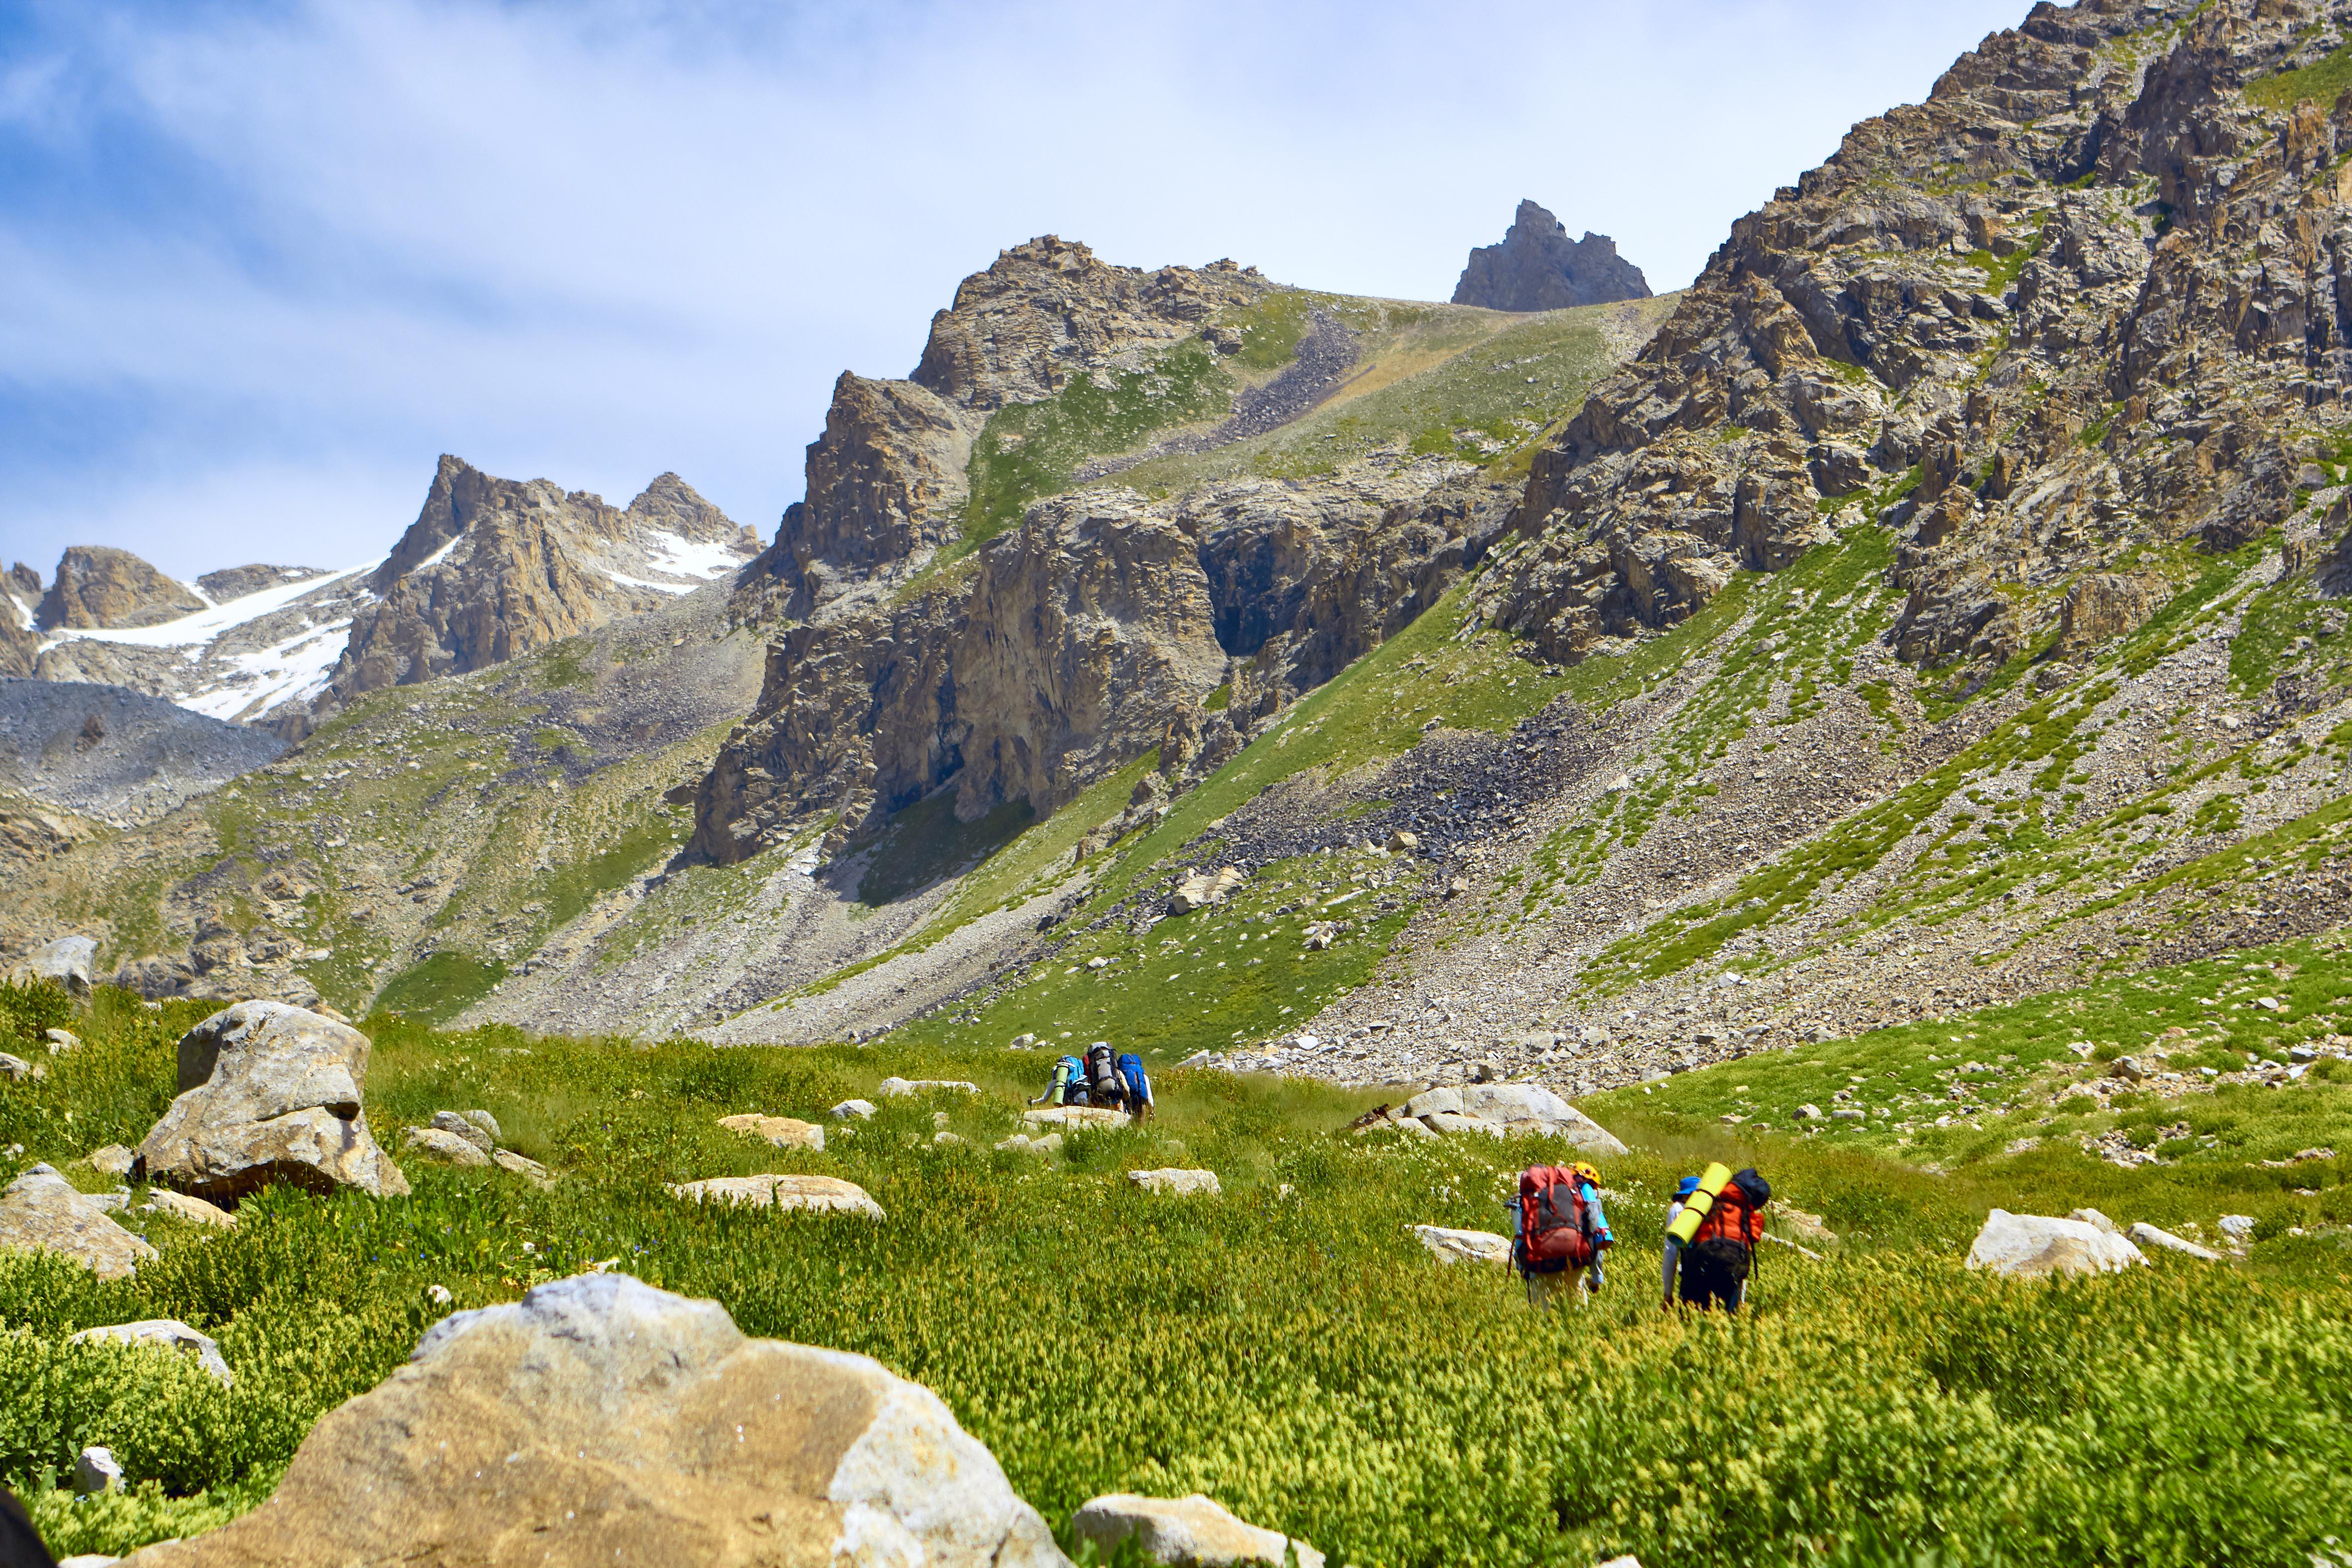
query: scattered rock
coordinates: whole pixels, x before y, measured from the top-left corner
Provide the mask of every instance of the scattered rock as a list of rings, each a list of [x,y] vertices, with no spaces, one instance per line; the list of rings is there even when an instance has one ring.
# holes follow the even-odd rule
[[[501,1169],[520,1176],[541,1187],[553,1186],[553,1177],[544,1165],[513,1151],[505,1149],[492,1149],[490,1155],[491,1162]]]
[[[72,1489],[77,1496],[89,1496],[122,1490],[124,1476],[123,1468],[108,1447],[92,1446],[83,1448],[78,1457],[73,1468],[71,1479]]]
[[[2087,1224],[2109,1235],[2122,1235],[2122,1229],[2100,1211],[2095,1208],[2083,1207],[2071,1211],[2067,1218]]]
[[[44,1075],[34,1064],[9,1053],[0,1053],[0,1076],[13,1081],[26,1081]]]
[[[1037,1043],[1037,1037],[1034,1033],[1025,1032],[1013,1037],[1009,1043],[1008,1049],[1025,1050],[1034,1048]]]
[[[1976,1238],[1966,1261],[1970,1268],[1986,1268],[2011,1278],[2039,1279],[2056,1273],[2086,1274],[2145,1265],[2146,1259],[2131,1241],[2080,1220],[2014,1215],[1995,1207]]]
[[[1444,1265],[1466,1261],[1508,1264],[1512,1243],[1508,1236],[1475,1230],[1451,1228],[1431,1225],[1412,1226],[1415,1237]]]
[[[2221,1255],[2145,1222],[2137,1222],[2129,1227],[2128,1239],[2142,1247],[2155,1247],[2209,1261],[2221,1261]]]
[[[471,1119],[451,1110],[438,1110],[433,1115],[432,1129],[465,1140],[485,1154],[499,1147],[499,1140],[484,1131]]]
[[[1228,1564],[1261,1563],[1280,1566],[1295,1552],[1297,1568],[1322,1568],[1323,1554],[1306,1543],[1243,1521],[1208,1497],[1197,1493],[1177,1500],[1129,1494],[1110,1494],[1094,1499],[1076,1509],[1070,1522],[1073,1534],[1080,1541],[1093,1542],[1106,1561],[1118,1544],[1132,1536],[1146,1560],[1175,1568],[1222,1568]]]
[[[118,1279],[131,1275],[139,1264],[160,1256],[150,1244],[116,1223],[99,1202],[78,1192],[48,1164],[37,1163],[0,1191],[0,1247],[52,1251],[90,1268],[101,1279]]]
[[[802,1148],[821,1152],[824,1147],[824,1131],[821,1126],[794,1119],[757,1113],[742,1113],[721,1118],[716,1124],[722,1129],[762,1139],[776,1148]]]
[[[79,1037],[72,1032],[60,1027],[50,1027],[43,1032],[51,1055],[72,1050],[81,1044]]]
[[[2253,1216],[2240,1215],[2224,1215],[2218,1220],[2218,1226],[2233,1247],[2243,1248],[2250,1241],[2257,1223]]]
[[[162,1187],[151,1187],[142,1212],[164,1214],[187,1222],[220,1228],[234,1228],[237,1221],[233,1214],[205,1200]]]
[[[1304,931],[1304,945],[1307,951],[1326,951],[1338,940],[1339,928],[1336,922],[1328,921],[1318,921],[1310,923]]]
[[[487,1168],[493,1164],[490,1156],[471,1139],[437,1127],[412,1128],[405,1130],[404,1144],[411,1151],[423,1153],[458,1166]]]
[[[109,1144],[93,1151],[87,1158],[93,1169],[103,1174],[123,1177],[130,1176],[135,1166],[135,1154],[128,1147],[119,1144]]]
[[[1391,852],[1399,852],[1417,848],[1420,841],[1416,833],[1400,828],[1391,831],[1384,847]]]
[[[962,1080],[911,1080],[893,1077],[884,1079],[878,1087],[878,1092],[886,1098],[905,1096],[931,1091],[953,1091],[975,1094],[979,1092],[976,1084]]]
[[[2110,1066],[2110,1075],[2135,1083],[2144,1081],[2148,1075],[2146,1068],[2136,1057],[2125,1056],[2116,1058]]]
[[[1050,1156],[1058,1152],[1064,1147],[1064,1136],[1057,1131],[1033,1138],[1024,1133],[1015,1133],[993,1145],[996,1150],[1005,1152],[1025,1152]]]
[[[348,1185],[378,1196],[407,1194],[408,1184],[369,1132],[360,1097],[372,1047],[359,1031],[289,1004],[257,1001],[238,1004],[202,1021],[178,1042],[178,1097],[138,1148],[149,1179],[226,1205],[268,1183],[282,1182],[321,1193]]]
[[[839,1103],[829,1109],[828,1115],[835,1120],[870,1119],[877,1112],[874,1103],[862,1099],[851,1099]]]
[[[495,1135],[485,1131],[467,1115],[456,1111],[441,1110],[434,1113],[429,1124],[432,1129],[453,1135],[471,1144],[487,1158],[496,1144]]]
[[[533,1289],[519,1302],[454,1314],[425,1332],[410,1360],[374,1389],[329,1412],[304,1440],[272,1498],[219,1531],[142,1552],[142,1568],[246,1568],[259,1563],[530,1563],[563,1568],[626,1563],[920,1564],[925,1568],[1066,1568],[1043,1520],[1013,1492],[1000,1467],[935,1395],[861,1355],[745,1337],[718,1303],[677,1297],[615,1272],[576,1277]]]
[[[1818,1106],[1811,1103],[1805,1103],[1798,1106],[1793,1115],[1799,1121],[1815,1121],[1823,1119],[1823,1114]]]
[[[1221,1187],[1215,1173],[1206,1170],[1167,1168],[1163,1169],[1129,1171],[1127,1174],[1130,1183],[1145,1191],[1162,1195],[1221,1195]]]
[[[202,1370],[224,1385],[234,1385],[234,1374],[222,1357],[216,1342],[184,1323],[173,1319],[156,1319],[87,1329],[69,1336],[69,1342],[85,1343],[105,1341],[155,1348],[195,1358]]]
[[[698,1202],[716,1201],[765,1207],[854,1214],[878,1220],[886,1217],[884,1211],[862,1187],[842,1179],[815,1175],[762,1173],[745,1176],[715,1178],[668,1186],[672,1194]]]

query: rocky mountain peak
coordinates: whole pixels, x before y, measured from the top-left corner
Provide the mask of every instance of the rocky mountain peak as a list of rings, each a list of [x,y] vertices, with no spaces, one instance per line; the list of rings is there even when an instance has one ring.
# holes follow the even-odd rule
[[[151,626],[198,612],[207,606],[194,591],[130,552],[103,546],[71,546],[62,553],[55,578],[37,607],[35,618],[39,628],[123,628]]]
[[[978,411],[1047,398],[1078,374],[1112,366],[1191,334],[1216,310],[1254,299],[1268,286],[1255,268],[1240,268],[1228,259],[1200,269],[1171,266],[1153,271],[1103,263],[1087,246],[1048,235],[1004,250],[987,269],[963,279],[950,309],[938,313],[912,382],[952,402]]]
[[[1621,258],[1612,238],[1587,231],[1580,241],[1570,241],[1565,227],[1554,215],[1532,200],[1522,200],[1502,242],[1473,249],[1452,298],[1453,303],[1514,311],[1538,311],[1651,297],[1651,291],[1640,268]]]
[[[488,475],[453,455],[443,455],[417,519],[370,581],[379,601],[357,614],[331,684],[338,698],[496,664],[730,575],[759,550],[756,533],[738,526],[673,473],[658,477],[623,511],[589,491],[566,491],[549,479],[519,481]]]

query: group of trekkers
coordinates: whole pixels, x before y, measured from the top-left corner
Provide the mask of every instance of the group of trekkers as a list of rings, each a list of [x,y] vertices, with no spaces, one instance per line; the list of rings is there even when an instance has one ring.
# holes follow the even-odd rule
[[[1084,1056],[1064,1055],[1055,1062],[1046,1093],[1029,1103],[1059,1106],[1091,1106],[1124,1110],[1139,1122],[1149,1117],[1153,1106],[1151,1088],[1140,1058],[1134,1053],[1116,1053],[1108,1043],[1098,1041],[1088,1047]]]
[[[1770,1186],[1752,1167],[1735,1173],[1715,1163],[1697,1176],[1681,1178],[1666,1219],[1663,1260],[1663,1307],[1669,1310],[1676,1304],[1737,1311],[1743,1303],[1765,1227],[1763,1211],[1771,1197]],[[1506,1203],[1512,1215],[1512,1260],[1526,1283],[1530,1305],[1545,1310],[1558,1295],[1571,1294],[1579,1304],[1602,1287],[1604,1257],[1616,1242],[1601,1201],[1599,1173],[1587,1163],[1531,1167],[1521,1173],[1517,1197]]]

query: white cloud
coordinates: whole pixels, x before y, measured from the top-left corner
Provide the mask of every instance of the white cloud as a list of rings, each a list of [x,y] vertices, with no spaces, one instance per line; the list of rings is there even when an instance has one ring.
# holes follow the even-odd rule
[[[1736,218],[1832,151],[1851,121],[1922,94],[1954,54],[2023,12],[2023,0],[1886,5],[1845,0],[1245,7],[1228,0],[1171,11],[1051,4],[792,9],[324,1],[256,11],[59,8],[0,70],[0,153],[41,171],[37,197],[0,197],[0,405],[73,412],[0,448],[21,478],[5,550],[46,562],[68,540],[123,543],[184,574],[264,554],[340,562],[375,552],[413,516],[438,451],[622,499],[667,468],[764,532],[800,489],[800,458],[839,369],[902,375],[958,279],[1030,234],[1055,231],[1139,266],[1232,256],[1286,280],[1402,297],[1444,297],[1469,246],[1496,239],[1522,195],[1615,238],[1661,289],[1687,280]]]

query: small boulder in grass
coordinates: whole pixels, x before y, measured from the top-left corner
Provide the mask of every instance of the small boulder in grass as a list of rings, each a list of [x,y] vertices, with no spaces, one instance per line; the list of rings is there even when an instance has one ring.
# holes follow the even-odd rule
[[[489,1156],[474,1140],[439,1127],[411,1127],[404,1133],[404,1147],[411,1152],[420,1152],[462,1167],[489,1167],[492,1163]]]
[[[842,1179],[814,1175],[766,1173],[756,1175],[712,1178],[668,1186],[673,1195],[698,1202],[736,1204],[754,1207],[846,1213],[877,1220],[887,1217],[883,1209],[862,1187]]]
[[[1278,1568],[1293,1554],[1298,1568],[1323,1568],[1324,1554],[1305,1542],[1242,1521],[1212,1499],[1198,1493],[1178,1500],[1109,1493],[1087,1501],[1072,1515],[1071,1531],[1079,1541],[1093,1542],[1105,1561],[1131,1538],[1146,1561],[1173,1568],[1228,1568],[1229,1564],[1265,1563]]]
[[[217,1342],[176,1319],[154,1319],[83,1330],[69,1336],[69,1343],[90,1343],[106,1342],[142,1347],[193,1358],[203,1371],[225,1386],[234,1386],[235,1376],[221,1354]]]
[[[2176,1253],[2205,1261],[2222,1261],[2222,1255],[2145,1222],[2135,1222],[2126,1234],[2132,1242],[2144,1248],[2149,1247]]]
[[[761,1139],[776,1148],[802,1148],[821,1152],[824,1147],[824,1131],[821,1126],[792,1118],[751,1112],[721,1117],[716,1124],[721,1129]]]
[[[235,1215],[205,1200],[161,1187],[150,1187],[147,1200],[140,1212],[163,1214],[189,1223],[224,1229],[234,1228],[237,1223]]]
[[[1130,1183],[1145,1191],[1162,1195],[1221,1195],[1221,1187],[1215,1173],[1207,1170],[1167,1168],[1156,1170],[1131,1171],[1127,1173]]]

